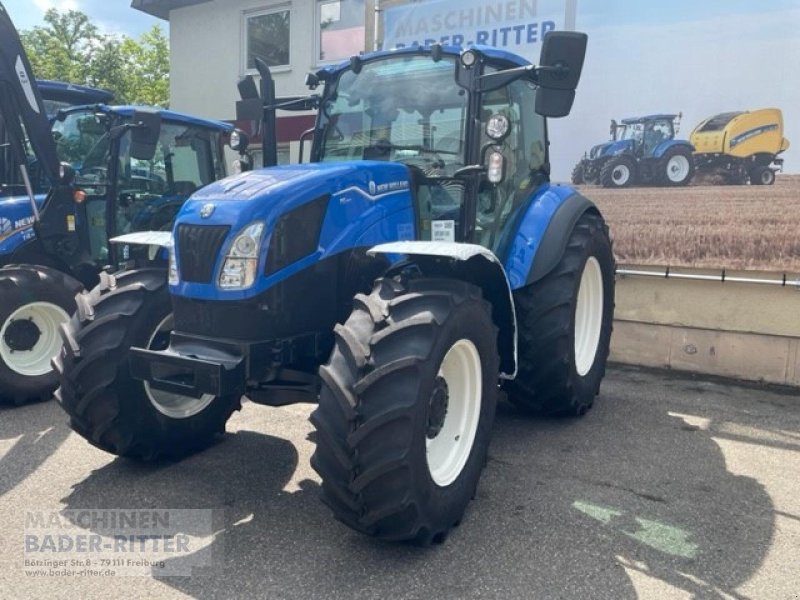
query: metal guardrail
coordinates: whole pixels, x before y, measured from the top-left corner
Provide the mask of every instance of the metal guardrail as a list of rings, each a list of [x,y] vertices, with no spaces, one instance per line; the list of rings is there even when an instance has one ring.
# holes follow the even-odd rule
[[[676,271],[669,267],[662,268],[649,266],[640,268],[636,265],[618,265],[616,274],[625,277],[648,277],[668,279],[693,280],[725,283],[723,282],[757,285],[769,285],[794,288],[800,290],[800,275],[784,273],[771,278],[765,277],[730,275],[722,268],[718,274],[707,274]]]

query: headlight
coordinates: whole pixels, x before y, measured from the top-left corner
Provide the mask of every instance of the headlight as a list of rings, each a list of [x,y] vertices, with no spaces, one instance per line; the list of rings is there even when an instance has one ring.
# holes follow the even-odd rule
[[[179,281],[179,276],[174,246],[174,238],[171,238],[168,248],[168,285],[178,285]]]
[[[258,260],[264,228],[264,224],[260,222],[255,222],[244,228],[236,237],[228,248],[218,280],[218,287],[222,289],[247,289],[253,285],[257,272]]]

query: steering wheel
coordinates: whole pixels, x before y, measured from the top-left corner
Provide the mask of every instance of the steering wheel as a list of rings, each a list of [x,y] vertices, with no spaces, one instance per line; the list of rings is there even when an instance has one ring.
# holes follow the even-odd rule
[[[81,179],[87,178],[94,179],[91,183],[105,183],[107,180],[107,174],[108,170],[106,167],[98,166],[84,168],[80,170],[79,174]]]

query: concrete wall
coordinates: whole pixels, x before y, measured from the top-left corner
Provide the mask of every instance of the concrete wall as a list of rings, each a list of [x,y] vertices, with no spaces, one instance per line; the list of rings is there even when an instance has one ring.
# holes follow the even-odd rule
[[[215,0],[210,2],[170,11],[171,67],[171,108],[210,118],[231,120],[235,118],[235,104],[238,99],[237,82],[245,75],[244,54],[243,14],[248,11],[289,6],[291,11],[290,67],[273,70],[278,95],[299,95],[309,93],[303,84],[306,73],[316,68],[314,57],[314,24],[316,3],[312,0],[293,0],[289,2],[266,2],[262,0]]]
[[[617,279],[615,326],[612,342],[611,361],[718,375],[749,380],[800,386],[800,291],[796,288],[761,285],[632,277],[624,276]]]

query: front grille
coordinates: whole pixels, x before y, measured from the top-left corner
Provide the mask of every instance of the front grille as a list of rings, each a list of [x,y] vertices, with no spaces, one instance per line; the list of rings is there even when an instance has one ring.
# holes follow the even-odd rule
[[[221,251],[221,247],[231,227],[227,225],[211,225],[207,226],[199,225],[179,224],[177,234],[177,256],[179,263],[179,271],[181,280],[194,283],[209,283],[213,277],[214,267]]]

